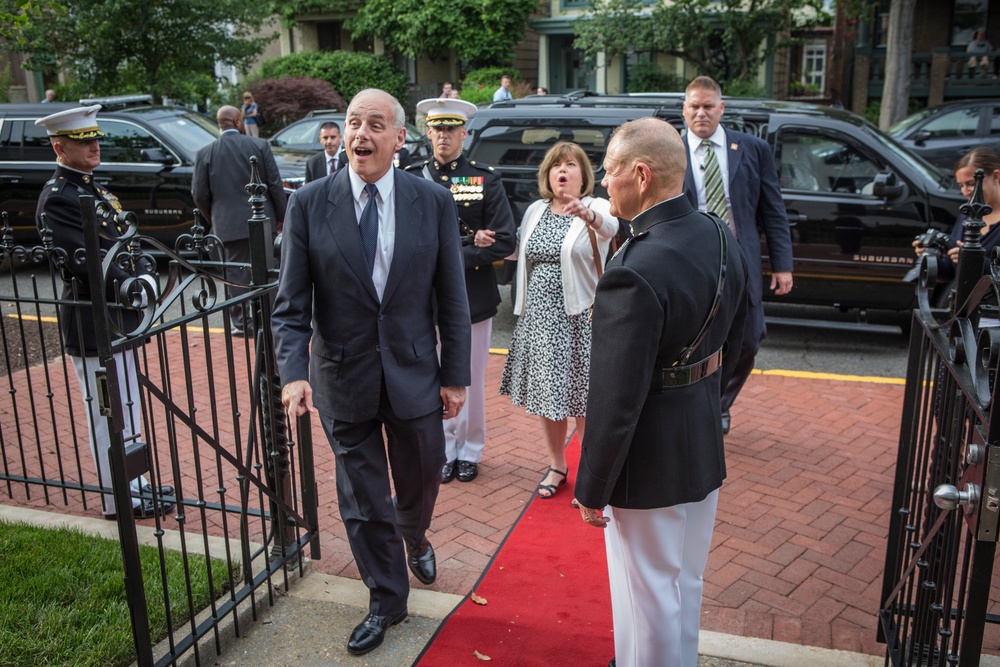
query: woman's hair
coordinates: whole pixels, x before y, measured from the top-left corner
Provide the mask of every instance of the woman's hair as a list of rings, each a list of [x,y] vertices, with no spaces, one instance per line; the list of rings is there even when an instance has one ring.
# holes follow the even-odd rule
[[[546,200],[553,200],[555,196],[549,184],[549,173],[555,164],[564,159],[568,158],[576,161],[580,167],[583,179],[580,196],[590,196],[593,192],[595,178],[592,165],[584,150],[578,144],[568,141],[559,141],[550,148],[546,153],[538,171],[538,186],[541,197]]]
[[[983,169],[986,175],[990,175],[995,171],[1000,169],[1000,154],[990,148],[982,147],[978,147],[973,149],[961,157],[955,164],[953,171],[957,171],[971,166],[975,169]]]
[[[253,97],[253,96],[251,92],[249,91],[244,91],[243,96],[243,98],[247,98],[247,97],[251,98],[252,101]]]

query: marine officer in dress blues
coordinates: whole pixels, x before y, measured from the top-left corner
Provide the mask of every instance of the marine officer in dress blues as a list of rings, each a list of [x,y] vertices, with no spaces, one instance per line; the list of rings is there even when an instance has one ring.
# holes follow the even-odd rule
[[[492,167],[469,160],[462,154],[462,144],[467,134],[465,124],[476,112],[476,106],[460,99],[431,98],[418,103],[417,112],[426,114],[429,137],[433,147],[433,158],[412,164],[406,170],[421,172],[424,177],[450,189],[457,205],[465,266],[465,277],[472,323],[471,386],[467,388],[466,408],[454,419],[445,420],[446,462],[442,471],[443,482],[447,483],[456,477],[463,483],[476,479],[485,444],[485,372],[488,358],[493,318],[501,301],[492,264],[513,253],[516,243],[513,215],[500,177]]]
[[[99,484],[109,492],[102,494],[104,518],[116,519],[116,510],[110,490],[112,482],[108,453],[109,445],[108,420],[97,414],[97,387],[96,373],[100,367],[92,310],[89,305],[77,306],[72,302],[90,302],[91,296],[86,264],[76,260],[76,251],[84,247],[84,230],[81,209],[81,195],[95,196],[95,203],[104,202],[115,214],[97,216],[102,232],[100,241],[103,249],[110,250],[122,230],[116,227],[114,215],[122,211],[121,203],[112,193],[95,181],[93,173],[101,164],[99,137],[103,136],[96,119],[101,104],[58,112],[37,120],[35,124],[45,128],[57,158],[56,170],[41,192],[36,209],[36,224],[40,232],[51,232],[53,244],[65,252],[66,261],[62,268],[63,288],[60,309],[60,323],[66,351],[71,358],[85,401],[91,452],[97,468]],[[124,413],[123,438],[128,441],[139,436],[141,415],[135,361],[135,350],[115,354]],[[174,505],[154,497],[153,490],[144,476],[131,481],[133,515],[141,519],[168,512]],[[118,303],[116,286],[133,276],[113,261],[109,264],[106,286],[108,304]],[[134,310],[111,307],[109,311],[120,330],[134,330],[139,324],[139,314]],[[172,487],[160,487],[154,496],[171,496],[175,493]],[[141,275],[155,293],[157,289],[155,276]]]

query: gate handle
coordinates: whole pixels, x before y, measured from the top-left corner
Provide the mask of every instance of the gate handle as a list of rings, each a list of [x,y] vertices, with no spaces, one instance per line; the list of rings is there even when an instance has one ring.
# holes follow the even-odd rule
[[[950,511],[955,509],[959,506],[963,506],[965,514],[971,514],[977,509],[980,498],[980,488],[978,484],[967,483],[961,492],[956,486],[947,484],[940,485],[934,490],[933,499],[936,505],[943,510]]]

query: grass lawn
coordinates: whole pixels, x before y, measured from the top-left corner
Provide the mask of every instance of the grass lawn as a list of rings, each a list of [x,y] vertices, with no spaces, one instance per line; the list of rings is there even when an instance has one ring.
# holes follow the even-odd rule
[[[115,667],[131,664],[135,659],[130,620],[123,582],[124,574],[119,543],[69,529],[44,529],[25,524],[0,521],[0,665],[7,667],[36,667],[61,665]],[[150,633],[154,643],[164,638],[167,632],[157,548],[142,546],[140,555],[149,613]],[[226,563],[212,560],[212,580],[215,591],[210,594],[205,559],[199,556],[189,556],[192,596],[197,611],[230,587]],[[165,551],[165,559],[168,576],[168,589],[175,627],[188,619],[183,561],[181,553]]]

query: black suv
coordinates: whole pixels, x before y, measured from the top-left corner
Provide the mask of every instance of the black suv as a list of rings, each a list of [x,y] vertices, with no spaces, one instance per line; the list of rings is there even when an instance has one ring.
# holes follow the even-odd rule
[[[791,224],[796,287],[790,295],[775,298],[785,302],[853,308],[908,309],[914,304],[914,285],[902,280],[915,261],[912,240],[930,227],[950,232],[963,200],[952,178],[913,154],[860,117],[849,112],[817,106],[761,100],[727,98],[723,125],[764,138],[774,151],[787,213]],[[547,149],[558,140],[571,140],[581,145],[589,156],[599,182],[603,176],[603,157],[612,128],[637,117],[656,116],[683,130],[682,95],[611,96],[573,95],[565,96],[532,96],[483,108],[470,120],[465,148],[468,157],[494,166],[500,171],[517,221],[537,195],[537,169]],[[765,271],[769,271],[767,245],[761,240]],[[607,196],[598,184],[597,194]]]
[[[137,214],[140,231],[172,247],[177,235],[191,231],[194,205],[190,190],[196,151],[215,140],[219,134],[218,126],[203,115],[183,109],[150,106],[140,97],[137,105],[124,99],[90,100],[86,102],[106,104],[98,116],[104,136],[101,141],[101,164],[94,177],[120,199],[123,208]],[[55,112],[80,106],[72,103],[0,105],[0,211],[8,212],[16,243],[29,246],[39,242],[35,224],[35,213],[38,196],[55,169],[55,157],[44,127],[35,126],[34,121]]]

